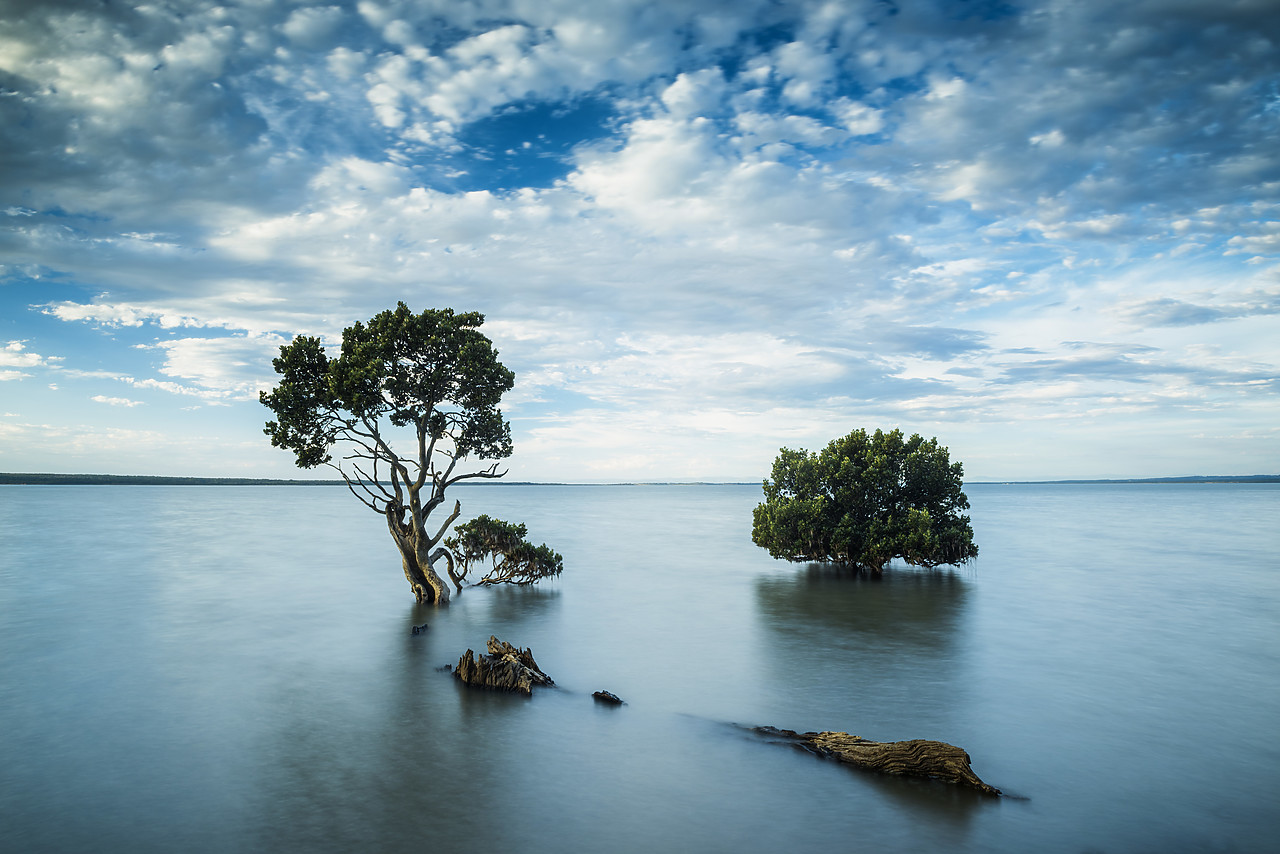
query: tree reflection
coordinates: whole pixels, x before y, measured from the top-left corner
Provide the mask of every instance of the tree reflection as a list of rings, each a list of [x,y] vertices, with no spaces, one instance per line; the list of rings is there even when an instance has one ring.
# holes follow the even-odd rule
[[[490,594],[487,598],[490,619],[494,624],[518,629],[523,625],[530,622],[538,624],[548,617],[560,600],[560,591],[551,583],[544,582],[544,587],[515,587],[497,588],[486,592]]]
[[[758,579],[757,598],[768,625],[780,633],[809,637],[822,634],[826,644],[867,652],[873,649],[913,649],[938,653],[950,645],[968,592],[968,582],[953,570],[898,570],[876,575],[849,568],[811,564],[795,576],[769,576]]]
[[[456,659],[474,632],[462,606],[469,591],[447,611],[415,605],[382,638],[383,655],[369,659],[342,684],[301,679],[268,704],[281,713],[266,729],[253,802],[258,809],[252,828],[259,850],[322,852],[411,850],[424,847],[461,851],[462,840],[482,839],[495,850],[520,850],[523,829],[517,823],[494,823],[489,813],[474,806],[485,803],[537,764],[522,756],[521,730],[512,726],[532,709],[525,697],[468,690],[438,666]],[[429,621],[428,631],[413,636],[412,627]],[[506,624],[493,625],[500,635]]]
[[[756,597],[764,636],[760,659],[769,667],[782,712],[796,715],[790,721],[768,722],[796,729],[840,729],[880,740],[920,737],[948,740],[953,710],[965,690],[963,628],[970,585],[962,575],[950,570],[892,570],[879,577],[822,565],[812,565],[797,574],[763,576],[756,582]]]

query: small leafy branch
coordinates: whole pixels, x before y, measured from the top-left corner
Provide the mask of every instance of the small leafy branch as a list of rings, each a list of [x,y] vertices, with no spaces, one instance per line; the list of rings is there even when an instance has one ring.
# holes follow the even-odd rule
[[[482,515],[466,523],[455,527],[452,535],[443,542],[451,550],[454,561],[448,572],[459,592],[472,565],[491,563],[488,571],[475,585],[487,585],[509,583],[520,585],[531,584],[541,579],[558,576],[563,568],[562,556],[544,544],[535,546],[526,539],[527,529],[524,524],[515,524]]]

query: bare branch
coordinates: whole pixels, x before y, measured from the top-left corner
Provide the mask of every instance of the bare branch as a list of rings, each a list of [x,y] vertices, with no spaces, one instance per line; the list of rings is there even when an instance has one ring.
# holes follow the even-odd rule
[[[443,473],[441,479],[442,484],[441,491],[455,481],[450,481],[450,477],[461,457],[442,450],[441,453],[449,459],[449,465]]]
[[[395,467],[391,467],[390,475],[395,495],[396,503],[402,505],[404,497],[399,474]]]
[[[456,588],[457,592],[461,593],[462,589],[462,583],[465,579],[466,571],[465,567],[460,575],[456,570],[453,554],[446,548],[440,547],[430,556],[433,562],[443,557],[447,563],[447,569],[449,576]]]
[[[426,437],[428,432],[429,420],[434,406],[428,406],[424,414],[417,422],[418,463],[419,467],[418,476],[415,482],[415,491],[420,490],[425,483],[427,477],[431,451],[428,448]],[[435,440],[432,436],[431,448],[434,449]]]
[[[411,485],[411,479],[408,470],[400,459],[384,441],[375,423],[371,425],[366,417],[362,417],[361,421],[369,432],[369,437],[373,439],[377,446],[383,453],[390,466],[399,473],[405,484],[409,489],[411,497],[417,492]]]
[[[380,497],[384,500],[389,501],[394,500],[395,496],[388,492],[378,481],[376,475],[376,467],[374,477],[370,477],[356,465],[352,467],[360,477],[360,485],[370,496],[376,500]],[[372,487],[377,487],[377,493],[375,493]]]
[[[363,504],[375,512],[381,513],[385,511],[379,509],[372,501],[367,499],[356,490],[350,477],[339,466],[329,463],[328,465],[336,470],[343,478],[346,485],[353,495]]]
[[[482,471],[461,474],[444,484],[445,487],[451,486],[461,481],[474,478],[491,479],[498,479],[503,477],[509,473],[509,469],[498,472],[498,463],[494,463],[486,469]]]
[[[341,436],[342,440],[362,449],[371,456],[384,456],[383,451],[378,448],[376,444],[372,444],[364,439],[374,437],[367,437],[353,430],[349,435]]]
[[[441,540],[448,529],[458,517],[461,512],[461,508],[460,501],[456,501],[455,507],[450,515],[444,522],[434,537],[430,539],[428,548],[434,546]]]

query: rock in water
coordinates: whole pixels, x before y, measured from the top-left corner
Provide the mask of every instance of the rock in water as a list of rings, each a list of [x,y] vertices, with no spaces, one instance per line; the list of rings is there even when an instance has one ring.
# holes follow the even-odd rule
[[[621,705],[625,702],[611,692],[602,690],[592,693],[596,701],[611,705]]]
[[[756,727],[755,731],[764,735],[785,739],[814,754],[863,768],[889,774],[928,777],[970,787],[990,795],[1001,795],[1000,790],[982,781],[970,768],[970,757],[962,748],[943,742],[921,739],[893,742],[874,742],[843,732],[813,732],[801,733],[769,727]]]
[[[456,676],[468,685],[496,690],[518,692],[531,696],[533,685],[554,685],[553,680],[539,669],[530,650],[514,647],[491,636],[487,644],[488,655],[477,655],[470,649],[461,657],[454,672]]]

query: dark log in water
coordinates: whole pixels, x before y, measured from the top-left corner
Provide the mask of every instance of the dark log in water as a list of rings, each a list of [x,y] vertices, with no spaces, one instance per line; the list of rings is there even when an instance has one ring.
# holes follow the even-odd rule
[[[540,670],[529,649],[521,649],[501,641],[492,635],[487,642],[488,655],[477,655],[469,648],[460,659],[454,674],[468,685],[495,690],[518,692],[531,696],[533,685],[554,685],[553,680]]]
[[[765,726],[752,728],[757,733],[786,741],[813,754],[881,773],[932,778],[973,788],[990,795],[1000,796],[1000,790],[982,781],[970,768],[970,757],[963,749],[944,742],[920,739],[892,742],[874,742],[843,732],[812,732],[802,733]]]

